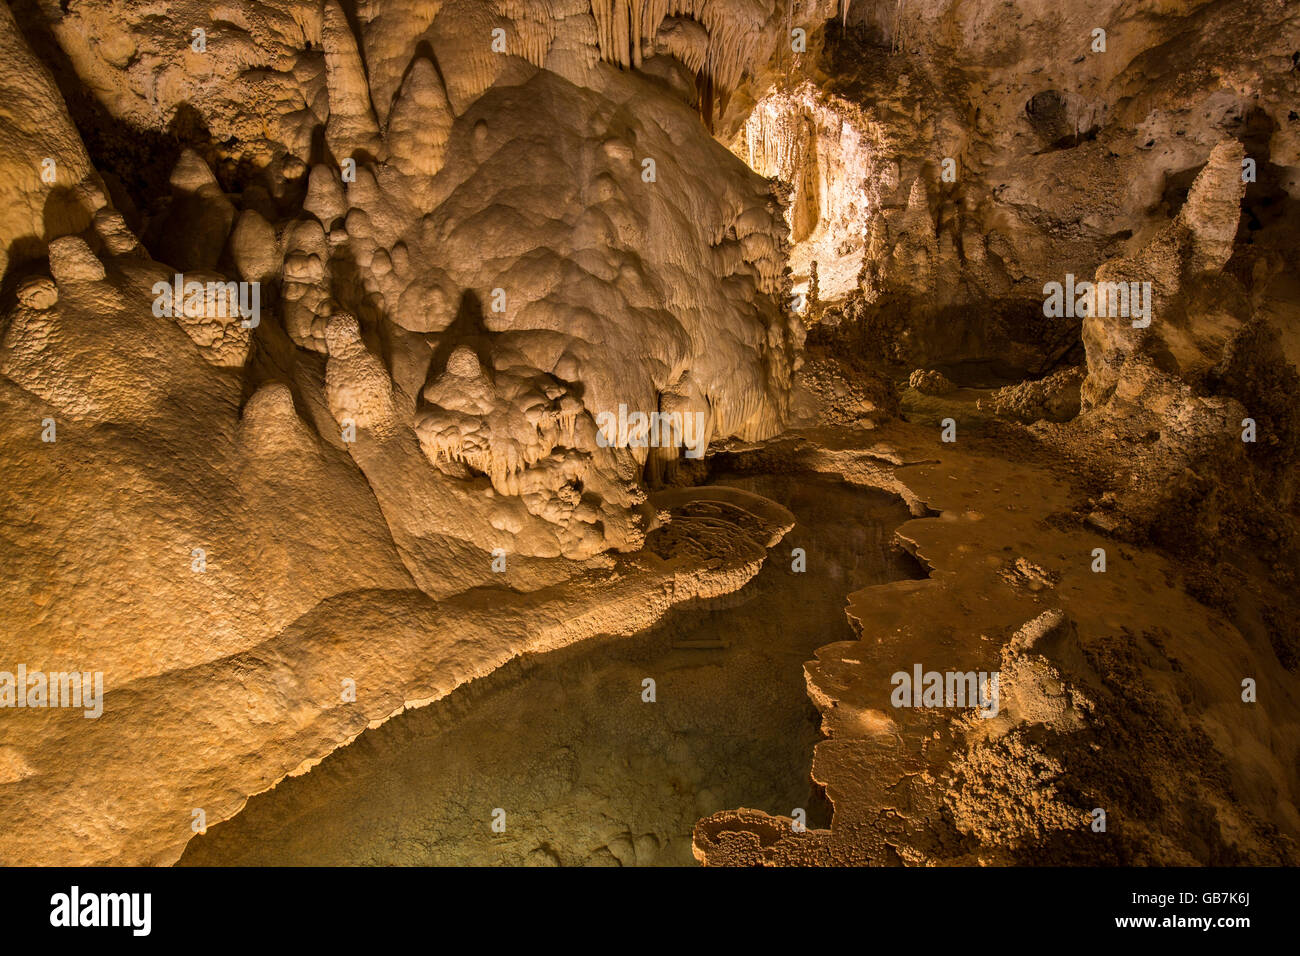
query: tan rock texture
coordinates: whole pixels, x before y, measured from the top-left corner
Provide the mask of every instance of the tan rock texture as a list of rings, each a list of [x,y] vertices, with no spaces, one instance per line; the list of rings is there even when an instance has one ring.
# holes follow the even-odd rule
[[[194,832],[404,709],[432,701],[514,659],[601,635],[629,635],[744,586],[793,522],[781,504],[708,484],[721,469],[827,474],[898,495],[913,516],[897,536],[931,575],[845,595],[860,638],[823,647],[805,673],[824,731],[811,772],[835,808],[829,829],[797,832],[789,820],[739,808],[699,822],[694,852],[706,864],[1296,863],[1296,813],[1300,418],[1300,6],[1288,1],[845,0],[230,0],[224,4],[10,0],[0,4],[0,563],[1,668],[104,674],[103,717],[44,706],[0,709],[0,862],[171,863]],[[890,706],[891,674],[928,664],[1002,674],[998,716]],[[1069,280],[1150,288],[1149,316],[1046,308],[1049,286]]]
[[[879,437],[905,467],[892,466],[880,450],[868,455],[905,483],[934,512],[905,523],[897,533],[929,569],[929,578],[873,587],[851,595],[848,613],[861,637],[821,648],[805,669],[810,697],[821,713],[824,740],[816,746],[812,774],[835,807],[829,830],[798,830],[791,819],[742,808],[701,819],[693,835],[696,858],[709,865],[984,865],[1022,862],[1151,865],[1294,863],[1297,857],[1294,754],[1297,711],[1293,674],[1270,651],[1266,637],[1198,601],[1177,585],[1169,558],[1058,520],[1075,495],[1054,468],[1032,460],[1013,461],[1005,448],[953,449],[910,427],[889,429]],[[988,719],[970,709],[893,707],[891,675],[918,663],[928,669],[1000,673],[999,712]],[[1241,700],[1241,677],[1251,675],[1278,695],[1266,710]],[[1093,571],[1097,546],[1106,550],[1105,573]],[[1106,812],[1105,832],[1092,829],[1097,807]]]

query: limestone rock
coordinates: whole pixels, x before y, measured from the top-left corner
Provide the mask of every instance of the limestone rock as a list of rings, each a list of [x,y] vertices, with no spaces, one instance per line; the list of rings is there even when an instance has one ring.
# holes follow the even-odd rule
[[[910,375],[908,381],[908,386],[926,395],[946,395],[956,390],[956,386],[944,375],[936,370],[915,369]]]
[[[442,81],[431,61],[419,57],[413,64],[389,120],[387,135],[394,164],[411,176],[432,177],[442,168],[454,117]]]
[[[49,248],[50,268],[56,283],[96,282],[104,279],[106,274],[103,265],[83,239],[76,236],[67,236],[51,241]]]
[[[230,248],[231,256],[243,280],[249,282],[267,282],[280,271],[282,259],[274,227],[256,210],[247,209],[240,213],[230,237]]]
[[[234,223],[236,213],[206,162],[192,149],[185,149],[177,162],[171,174],[172,207],[160,229],[172,239],[167,261],[183,272],[190,270],[211,270],[216,267]]]
[[[1020,3],[552,0],[229,0],[219,5],[41,1],[0,6],[0,434],[0,587],[10,659],[48,670],[101,668],[111,681],[102,723],[63,708],[13,709],[0,722],[0,858],[38,863],[171,863],[191,837],[191,808],[207,807],[209,826],[404,709],[440,699],[517,658],[644,630],[678,604],[698,615],[751,580],[795,519],[782,507],[732,485],[769,473],[798,488],[808,470],[898,496],[914,519],[896,530],[852,512],[836,531],[843,549],[807,548],[810,591],[839,613],[864,548],[909,567],[910,578],[851,593],[844,635],[795,660],[822,725],[808,727],[814,780],[828,798],[825,828],[721,804],[712,781],[688,781],[696,856],[709,864],[1295,863],[1299,834],[1294,635],[1300,326],[1294,65],[1300,10],[1286,2]],[[893,706],[890,676],[921,661],[936,668],[1000,667],[1004,682],[998,715]],[[1045,310],[1047,288],[1066,279],[1151,287],[1150,316]],[[959,401],[900,404],[895,383],[949,393],[941,368],[963,383],[1003,383],[946,443],[922,414]],[[581,851],[590,862],[645,864],[683,846],[617,820]],[[260,296],[257,324],[209,299],[167,303],[177,281]],[[1092,806],[1123,806],[1123,826],[1092,840],[1084,816]],[[542,790],[559,794],[577,778],[566,762],[543,769]],[[534,833],[520,856],[572,862]],[[1258,676],[1262,706],[1238,704],[1240,674]],[[1092,54],[1086,38],[1101,23],[1112,48]]]
[[[327,321],[325,336],[329,359],[326,365],[326,393],[331,413],[339,425],[346,428],[350,422],[356,429],[372,431],[381,439],[391,434],[396,426],[396,412],[391,393],[391,380],[381,361],[367,350],[361,339],[359,326],[355,317],[348,312],[336,312]]]
[[[303,204],[304,209],[313,215],[327,229],[348,212],[348,205],[343,186],[338,173],[326,165],[317,165],[312,167],[309,178],[307,194]]]
[[[1040,380],[1028,381],[998,389],[987,398],[979,399],[978,406],[1001,417],[1027,424],[1042,420],[1057,422],[1067,421],[1079,413],[1080,405],[1079,391],[1083,376],[1082,368],[1064,368]]]
[[[18,299],[26,307],[37,310],[44,310],[53,306],[58,301],[58,290],[54,283],[49,278],[41,276],[34,276],[23,280],[18,289]]]

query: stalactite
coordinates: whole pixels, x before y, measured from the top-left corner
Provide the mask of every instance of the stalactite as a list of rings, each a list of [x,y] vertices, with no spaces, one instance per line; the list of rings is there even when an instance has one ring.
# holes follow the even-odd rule
[[[624,68],[641,66],[641,45],[653,43],[667,17],[684,17],[700,23],[708,34],[707,52],[702,65],[682,60],[694,72],[707,72],[711,88],[720,92],[730,91],[737,87],[745,70],[754,62],[764,23],[756,8],[742,3],[728,3],[715,0],[591,0],[591,12],[596,24],[601,58]],[[711,91],[708,96],[711,101],[715,94]]]

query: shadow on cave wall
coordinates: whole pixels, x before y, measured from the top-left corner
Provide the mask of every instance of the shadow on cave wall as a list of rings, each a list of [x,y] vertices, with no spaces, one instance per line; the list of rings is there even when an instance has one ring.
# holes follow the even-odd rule
[[[111,200],[138,234],[143,218],[168,196],[168,177],[183,148],[191,145],[205,155],[212,141],[196,111],[181,109],[171,123],[167,134],[135,128],[113,117],[104,105],[82,85],[71,63],[53,35],[51,27],[36,0],[11,0],[10,6],[18,26],[29,45],[50,70],[93,164],[105,181]]]
[[[116,118],[98,98],[84,87],[72,64],[56,40],[50,24],[37,0],[11,0],[10,6],[23,37],[50,71],[93,165],[105,182],[111,201],[137,235],[141,235],[148,221],[162,213],[170,199],[169,177],[183,149],[193,148],[212,169],[225,192],[238,192],[258,171],[250,163],[231,161],[223,156],[236,142],[217,143],[197,109],[182,103],[164,131],[140,128]]]

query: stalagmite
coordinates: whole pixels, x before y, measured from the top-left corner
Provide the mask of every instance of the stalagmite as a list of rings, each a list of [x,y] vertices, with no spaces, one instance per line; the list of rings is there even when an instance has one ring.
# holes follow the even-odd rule
[[[321,41],[325,54],[326,77],[329,95],[329,116],[326,128],[326,139],[336,160],[354,159],[360,162],[364,156],[382,157],[382,143],[370,100],[369,89],[364,68],[354,35],[338,0],[325,0]]]
[[[0,3],[0,609],[0,861],[48,865],[245,862],[833,865],[1295,864],[1300,843],[1297,553],[1300,444],[1300,125],[1293,117],[1300,10],[1280,0],[1051,3],[807,0],[140,0]],[[85,708],[50,699],[77,676],[103,677],[104,694]],[[18,670],[53,675],[33,699]]]
[[[397,425],[390,378],[382,363],[364,346],[356,318],[348,312],[336,312],[328,320],[325,331],[326,344],[329,356],[326,366],[325,391],[330,411],[339,427],[346,428],[350,421],[356,429],[372,433],[379,438],[385,438],[393,433]]]
[[[179,269],[211,269],[216,266],[234,223],[236,212],[207,163],[192,148],[183,151],[171,173],[172,206],[162,228],[179,237],[175,247],[170,253],[169,261]]]
[[[444,87],[433,64],[425,58],[418,58],[413,64],[392,113],[386,133],[394,165],[410,176],[432,177],[442,168],[453,119]]]

